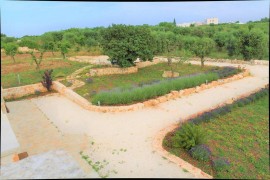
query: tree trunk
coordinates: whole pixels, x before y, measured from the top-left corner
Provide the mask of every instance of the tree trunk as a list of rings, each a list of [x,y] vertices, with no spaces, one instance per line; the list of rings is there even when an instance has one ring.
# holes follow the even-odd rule
[[[201,68],[204,68],[204,60],[205,59],[201,58]]]
[[[51,51],[53,56],[54,56],[54,52],[52,51]]]
[[[15,64],[15,58],[16,57],[12,56],[13,61]]]

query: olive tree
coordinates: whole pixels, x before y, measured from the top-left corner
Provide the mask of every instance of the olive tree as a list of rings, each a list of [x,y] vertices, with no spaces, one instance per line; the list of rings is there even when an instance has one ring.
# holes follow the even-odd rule
[[[200,38],[196,40],[192,49],[192,50],[196,56],[200,57],[201,61],[201,66],[203,69],[204,65],[204,60],[205,62],[204,58],[210,54],[214,47],[214,41],[212,39],[208,38]]]

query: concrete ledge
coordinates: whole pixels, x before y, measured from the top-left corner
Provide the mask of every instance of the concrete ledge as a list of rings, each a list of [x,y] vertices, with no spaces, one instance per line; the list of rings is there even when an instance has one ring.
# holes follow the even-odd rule
[[[8,99],[17,98],[32,94],[34,94],[36,90],[40,91],[41,92],[46,92],[47,90],[41,83],[37,83],[35,84],[34,84],[23,86],[16,87],[4,89],[2,90],[3,98]]]

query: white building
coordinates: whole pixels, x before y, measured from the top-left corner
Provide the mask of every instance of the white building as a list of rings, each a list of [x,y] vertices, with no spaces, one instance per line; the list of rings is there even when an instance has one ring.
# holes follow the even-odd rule
[[[206,19],[206,24],[209,24],[207,25],[212,24],[218,24],[218,18],[210,18]]]

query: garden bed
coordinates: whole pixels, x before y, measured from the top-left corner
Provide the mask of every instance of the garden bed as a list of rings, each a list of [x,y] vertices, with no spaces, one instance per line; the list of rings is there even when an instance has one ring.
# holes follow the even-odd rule
[[[231,67],[224,67],[219,69],[215,69],[204,73],[198,73],[182,77],[173,78],[162,80],[157,80],[151,83],[136,85],[126,88],[116,88],[106,92],[101,92],[93,96],[91,102],[96,105],[126,105],[144,101],[162,96],[171,92],[172,91],[177,91],[194,87],[199,86],[202,84],[211,82],[216,80],[225,78],[237,74],[243,70]]]
[[[114,75],[97,77],[93,77],[89,78],[87,75],[83,75],[78,79],[86,83],[84,86],[74,89],[75,92],[79,94],[85,98],[90,102],[94,95],[104,91],[108,91],[117,88],[125,89],[132,88],[132,86],[139,86],[145,84],[149,84],[158,80],[167,79],[162,77],[163,72],[171,69],[166,63],[161,63],[143,68],[139,68],[137,73],[132,74],[120,75]],[[206,66],[202,69],[201,67],[197,65],[185,64],[181,64],[173,63],[174,68],[173,70],[178,73],[182,76],[188,75],[196,73],[203,73],[215,69],[221,69],[220,67]]]
[[[235,179],[243,178],[254,179],[269,179],[269,113],[268,109],[269,105],[269,88],[267,87],[245,98],[242,98],[232,103],[204,113],[197,117],[190,118],[182,125],[166,135],[163,141],[163,147],[168,151],[216,178]],[[183,138],[182,133],[187,131],[184,125],[194,126],[206,133],[206,141],[203,143],[196,143],[192,145],[197,149],[196,153],[190,148],[185,149],[186,145],[183,145]],[[210,152],[210,156],[203,161],[198,159],[202,159],[207,156],[207,152]],[[199,134],[198,131],[192,131],[194,132]],[[202,135],[198,135],[199,137],[203,137]],[[195,146],[197,144],[204,144]]]

